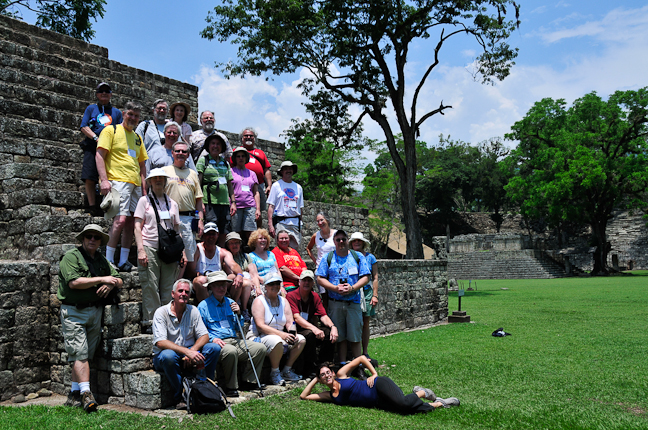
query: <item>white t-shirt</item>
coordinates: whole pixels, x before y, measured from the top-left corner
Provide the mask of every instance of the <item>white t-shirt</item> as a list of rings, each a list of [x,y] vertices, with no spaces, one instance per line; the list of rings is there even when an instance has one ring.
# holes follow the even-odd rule
[[[271,190],[266,203],[274,206],[274,214],[278,216],[289,217],[296,217],[286,219],[280,222],[281,224],[299,226],[299,221],[298,216],[301,215],[301,210],[304,206],[303,197],[303,191],[301,186],[295,182],[286,183],[281,179],[272,184]]]
[[[216,250],[214,256],[210,260],[206,257],[203,243],[198,243],[197,247],[199,252],[198,262],[197,269],[198,273],[203,274],[203,275],[208,271],[212,272],[221,270],[220,252],[220,248],[216,245]]]

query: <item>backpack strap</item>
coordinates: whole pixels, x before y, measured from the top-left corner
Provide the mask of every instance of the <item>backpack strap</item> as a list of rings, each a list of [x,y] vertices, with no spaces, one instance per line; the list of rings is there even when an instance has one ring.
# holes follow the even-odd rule
[[[214,385],[220,392],[225,402],[225,404],[232,418],[236,418],[236,417],[233,412],[231,407],[231,403],[220,386],[217,385],[214,381],[207,377],[206,380]]]

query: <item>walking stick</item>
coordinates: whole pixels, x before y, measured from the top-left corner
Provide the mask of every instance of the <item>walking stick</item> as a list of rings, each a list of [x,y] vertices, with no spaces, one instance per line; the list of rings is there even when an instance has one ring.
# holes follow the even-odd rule
[[[244,342],[245,348],[251,365],[258,385],[260,397],[264,397],[263,388],[262,390],[260,380],[258,375],[248,347],[247,344],[244,332],[243,331],[239,318],[235,315],[234,319],[235,319],[239,328],[242,338]]]

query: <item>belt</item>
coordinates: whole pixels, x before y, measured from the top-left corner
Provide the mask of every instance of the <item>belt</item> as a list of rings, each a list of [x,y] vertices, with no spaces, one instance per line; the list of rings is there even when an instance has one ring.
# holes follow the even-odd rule
[[[345,300],[335,299],[329,296],[329,300],[339,302],[351,303],[355,303],[354,301],[350,300]]]
[[[184,216],[193,216],[195,215],[195,211],[179,211],[179,215]]]
[[[98,300],[94,302],[78,303],[74,303],[67,300],[63,300],[62,303],[69,306],[73,306],[77,308],[78,309],[83,309],[89,307],[101,307],[100,301]]]

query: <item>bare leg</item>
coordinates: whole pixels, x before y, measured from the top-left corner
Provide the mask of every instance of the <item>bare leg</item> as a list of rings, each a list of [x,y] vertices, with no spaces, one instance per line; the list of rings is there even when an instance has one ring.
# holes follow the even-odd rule
[[[348,342],[353,357],[355,358],[360,356],[362,347],[361,342]]]
[[[93,180],[86,179],[85,182],[85,186],[86,194],[89,206],[94,206],[96,203],[96,182],[92,181]]]
[[[132,245],[133,241],[134,229],[134,216],[129,216],[125,218],[124,216],[125,220],[122,232],[122,236],[121,245],[123,249],[130,249]]]
[[[283,355],[283,343],[279,342],[267,356],[268,356],[271,366],[271,368],[275,369],[279,368],[280,362]]]
[[[119,215],[114,218],[109,234],[109,240],[107,245],[115,249],[119,241],[120,237],[123,229],[126,223],[126,216]],[[132,231],[131,233],[131,241],[132,239]]]
[[[247,310],[248,306],[249,298],[250,298],[252,285],[250,281],[251,280],[244,280],[241,296],[241,307],[243,311]]]
[[[207,282],[207,278],[204,276],[199,276],[193,279],[193,288],[195,292],[196,296],[196,301],[197,299],[196,305],[210,296],[210,292],[207,288],[202,285]]]
[[[72,382],[90,382],[90,373],[89,364],[87,360],[78,360],[73,363],[72,369]]]
[[[291,367],[297,359],[305,347],[306,341],[305,339],[299,339],[299,341],[297,345],[291,350],[288,358],[286,362],[286,366]]]
[[[347,340],[337,343],[338,349],[339,362],[344,364],[347,360]]]

